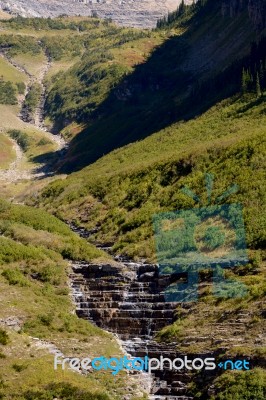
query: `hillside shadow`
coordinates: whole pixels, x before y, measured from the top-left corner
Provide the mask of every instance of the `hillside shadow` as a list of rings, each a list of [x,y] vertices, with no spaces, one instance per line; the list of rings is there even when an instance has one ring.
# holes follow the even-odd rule
[[[52,176],[58,173],[58,160],[63,158],[62,157],[66,154],[66,149],[62,149],[60,150],[52,151],[35,156],[31,157],[29,161],[33,163],[37,164],[37,166],[34,170],[34,174],[37,176],[40,175],[39,179],[43,179],[48,176]]]
[[[138,65],[130,75],[125,76],[121,82],[112,90],[107,98],[88,119],[88,126],[71,141],[64,163],[60,168],[60,172],[67,173],[79,170],[113,150],[144,138],[178,121],[193,118],[206,110],[215,103],[235,93],[239,82],[235,83],[233,79],[229,77],[226,85],[222,78],[216,82],[212,82],[216,73],[217,60],[211,58],[212,47],[210,45],[209,58],[202,51],[200,45],[208,41],[214,43],[216,38],[210,38],[210,27],[205,22],[206,12],[215,16],[213,24],[219,16],[220,10],[217,5],[210,2],[207,10],[204,14],[201,10],[190,22],[190,27],[183,35],[171,37],[153,52],[145,63]],[[231,54],[227,57],[230,62],[235,55]],[[194,65],[198,61],[199,65]],[[225,38],[221,37],[221,41]]]

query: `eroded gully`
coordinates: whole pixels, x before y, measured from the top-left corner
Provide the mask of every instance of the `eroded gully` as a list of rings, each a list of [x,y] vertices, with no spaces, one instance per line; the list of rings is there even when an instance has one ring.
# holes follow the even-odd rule
[[[44,82],[46,76],[52,65],[51,59],[46,54],[46,62],[42,67],[37,77],[30,73],[26,68],[15,61],[8,55],[6,51],[0,50],[0,56],[3,58],[20,72],[27,76],[27,81],[24,93],[18,96],[19,113],[17,115],[19,119],[29,126],[32,126],[40,131],[42,131],[49,140],[55,143],[57,147],[57,151],[61,152],[66,149],[67,145],[64,139],[61,135],[56,135],[48,131],[44,123],[44,117],[45,113],[44,110],[46,95],[46,88]],[[21,180],[29,180],[44,177],[50,173],[50,167],[46,168],[37,168],[33,171],[25,170],[23,167],[23,162],[25,157],[19,145],[13,140],[12,141],[16,157],[14,162],[12,162],[8,169],[0,171],[0,179],[9,182],[15,182]],[[26,104],[26,98],[34,84],[40,84],[41,92],[39,101],[33,114],[31,116]]]

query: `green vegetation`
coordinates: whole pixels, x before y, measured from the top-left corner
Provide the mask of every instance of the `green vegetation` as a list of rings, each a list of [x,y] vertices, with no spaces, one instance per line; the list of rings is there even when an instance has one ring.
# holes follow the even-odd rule
[[[42,391],[29,391],[23,394],[22,400],[40,400],[38,399],[47,400],[52,400],[57,397],[63,400],[109,400],[109,396],[105,394],[98,393],[92,393],[86,390],[81,390],[77,387],[70,384],[50,384]]]
[[[10,81],[8,81],[6,82],[0,79],[0,104],[6,104],[13,105],[17,104],[16,91],[16,90]]]
[[[19,145],[24,151],[27,151],[30,145],[30,140],[28,136],[25,132],[19,130],[13,129],[15,130],[9,130],[8,133],[12,139],[16,140],[16,141]]]
[[[25,93],[26,87],[25,83],[23,82],[19,82],[15,85],[17,85],[18,93],[23,95]]]
[[[57,261],[58,257],[54,252],[61,254],[64,258],[70,258],[74,260],[90,260],[104,255],[104,254],[73,233],[65,224],[54,217],[40,210],[35,210],[29,207],[15,205],[11,205],[1,200],[0,207],[1,233],[5,237],[1,237],[0,261],[5,262],[10,262],[28,259],[45,259],[47,254],[52,260]],[[46,246],[46,251],[43,252],[42,246]],[[19,243],[14,242],[16,239]]]
[[[48,400],[56,397],[68,400],[77,399],[104,400],[109,398],[106,393],[110,394],[110,398],[118,400],[128,384],[122,376],[116,378],[100,372],[86,377],[67,370],[63,373],[53,369],[53,356],[49,354],[47,346],[56,346],[67,355],[77,356],[106,354],[108,356],[120,354],[117,344],[111,336],[84,320],[80,320],[73,312],[73,305],[69,295],[68,282],[69,265],[66,256],[77,260],[108,259],[106,255],[75,235],[64,223],[43,211],[19,205],[13,205],[1,199],[0,204],[0,230],[1,236],[0,255],[1,323],[10,317],[17,321],[17,332],[8,327],[0,330],[0,366],[1,370],[0,389],[0,397],[6,400],[21,399],[25,400],[42,398]],[[41,343],[40,339],[46,339]]]
[[[7,345],[8,343],[8,335],[6,331],[2,329],[0,329],[0,344],[3,345]]]
[[[25,86],[24,80],[26,79],[26,76],[15,68],[6,60],[2,57],[0,57],[0,105],[10,105],[12,106],[18,104],[17,98],[17,94],[21,94],[23,89]],[[1,120],[3,119],[5,112],[1,111]]]
[[[105,100],[110,92],[131,69],[129,66],[125,65],[123,59],[116,60],[113,50],[122,46],[128,43],[133,43],[140,40],[147,40],[152,34],[147,32],[137,32],[127,29],[122,30],[112,26],[110,27],[104,27],[102,31],[99,30],[99,36],[96,36],[97,31],[93,34],[70,38],[65,38],[62,45],[62,39],[54,38],[46,38],[43,42],[51,58],[55,60],[59,60],[63,57],[74,57],[80,55],[81,51],[85,46],[85,52],[82,58],[76,65],[67,72],[63,74],[61,72],[52,78],[52,83],[46,105],[48,115],[57,125],[64,124],[65,120],[77,120],[80,122],[87,119],[96,111],[98,106]]]
[[[82,38],[81,38],[76,35],[71,36],[59,37],[44,37],[42,40],[42,45],[46,50],[46,52],[53,61],[58,61],[65,57],[71,58],[72,57],[81,56],[83,49],[83,42]]]
[[[161,37],[162,45],[148,51],[145,62],[130,67],[114,60],[100,60],[94,63],[95,56],[85,53],[82,59],[71,69],[57,77],[53,85],[49,86],[49,94],[46,104],[47,115],[59,130],[74,121],[83,124],[83,130],[71,141],[65,160],[60,160],[61,172],[70,172],[81,169],[114,149],[142,139],[176,122],[191,119],[205,111],[218,102],[241,91],[241,79],[243,67],[253,76],[259,75],[259,82],[262,93],[265,86],[264,68],[265,60],[265,44],[263,40],[259,43],[260,35],[257,36],[247,13],[244,11],[231,21],[229,17],[221,18],[221,5],[219,1],[215,2],[208,1],[187,14],[185,22],[182,15],[173,21],[171,29],[164,30],[160,29],[150,33],[151,38]],[[98,52],[117,54],[113,44],[108,41],[103,40],[97,47]],[[237,39],[234,48],[228,45],[225,52],[224,43],[231,41],[232,31]],[[253,82],[251,90],[258,92],[258,85]],[[198,51],[205,42],[204,55]],[[250,45],[256,38],[258,45]],[[182,26],[178,23],[182,20],[184,22]]]
[[[233,299],[219,298],[213,295],[210,271],[201,271],[200,282],[207,282],[200,287],[199,300],[188,307],[181,307],[180,314],[177,322],[163,329],[157,336],[157,340],[167,342],[177,342],[177,349],[181,352],[197,354],[226,347],[229,358],[235,352],[242,355],[253,357],[259,356],[262,347],[253,345],[256,337],[263,332],[263,299],[266,293],[265,266],[266,221],[264,217],[266,200],[265,175],[266,144],[265,137],[265,95],[258,100],[256,94],[248,94],[243,97],[239,95],[218,104],[199,117],[187,122],[177,123],[143,140],[114,151],[81,171],[71,175],[67,179],[55,181],[42,190],[36,205],[42,206],[62,218],[73,221],[89,229],[98,227],[98,232],[91,236],[91,240],[102,243],[113,243],[113,250],[118,254],[124,254],[136,259],[143,258],[157,263],[152,222],[154,214],[197,207],[196,202],[181,190],[187,185],[201,200],[201,206],[208,205],[208,197],[205,186],[205,174],[210,173],[215,176],[211,205],[232,185],[238,185],[239,190],[221,203],[239,203],[243,205],[247,243],[249,250],[250,264],[227,271],[227,278],[245,284],[248,292],[245,297]],[[234,322],[241,312],[247,312],[249,316],[244,324],[245,332],[234,328]],[[236,343],[244,341],[245,348],[230,347],[227,342],[228,337],[236,339]],[[187,337],[195,338],[195,345],[184,344]],[[227,335],[221,335],[220,330],[221,326],[227,329]],[[212,247],[217,245],[221,238],[215,236],[215,243],[211,242]],[[206,339],[197,341],[198,336]]]
[[[3,134],[0,134],[0,169],[3,169],[8,168],[8,167],[13,160],[14,162],[15,154],[13,147],[13,144],[9,137]]]
[[[11,313],[21,318],[20,334],[8,333],[15,356],[3,353],[0,364],[11,375],[16,372],[20,383],[15,387],[7,372],[3,379],[10,400],[19,394],[22,399],[79,398],[106,399],[106,393],[97,394],[100,387],[110,388],[110,398],[121,395],[123,384],[101,376],[97,384],[94,376],[57,378],[50,371],[46,360],[36,355],[31,347],[23,361],[17,362],[15,340],[25,349],[29,334],[54,341],[65,354],[77,347],[80,351],[114,353],[111,339],[98,329],[69,313],[72,308],[66,289],[68,260],[90,260],[108,257],[86,241],[77,237],[62,221],[70,221],[96,232],[90,236],[91,243],[112,244],[113,252],[157,263],[152,220],[158,213],[198,207],[195,200],[182,191],[185,186],[194,191],[200,200],[200,207],[210,205],[241,203],[243,208],[249,263],[226,271],[226,278],[246,285],[247,293],[241,298],[226,299],[223,293],[214,297],[211,272],[207,270],[200,271],[199,301],[176,308],[177,321],[157,334],[157,341],[176,342],[178,352],[189,354],[223,351],[224,356],[248,356],[255,360],[263,356],[263,348],[257,338],[262,337],[265,318],[263,302],[266,292],[265,270],[266,216],[265,162],[266,158],[265,124],[266,50],[263,28],[255,29],[247,11],[238,10],[232,18],[226,15],[221,19],[221,2],[209,0],[187,9],[182,2],[178,11],[159,23],[155,31],[149,32],[118,28],[108,21],[102,22],[97,19],[61,18],[53,20],[16,18],[1,23],[5,33],[0,36],[0,46],[11,55],[48,54],[54,64],[46,80],[49,93],[46,103],[47,118],[71,140],[67,155],[59,160],[61,171],[80,171],[47,184],[39,181],[28,203],[47,211],[0,202],[0,286],[4,301],[0,314],[2,320]],[[244,374],[236,372],[225,373],[214,379],[214,398],[221,400],[240,399],[255,400],[265,398],[265,373],[258,368]],[[207,242],[206,251],[216,251],[225,238],[218,229],[207,227],[205,234],[197,231],[194,236],[200,243]],[[26,132],[29,141],[25,154],[34,160],[33,151],[44,152],[47,144],[43,136],[36,138]],[[213,174],[215,178],[211,200],[205,190],[205,174]],[[34,111],[39,94],[37,86],[27,97],[28,106]],[[211,396],[197,384],[191,389],[197,398],[204,399]],[[240,188],[226,199],[221,196],[233,184]],[[17,141],[25,139],[24,130],[15,133]],[[34,381],[34,370],[41,374]],[[25,35],[29,38],[29,44],[24,45]],[[114,386],[122,389],[115,395]],[[225,244],[230,248],[232,236]],[[92,385],[88,394],[88,382]],[[54,213],[59,219],[46,212]]]
[[[90,215],[84,215],[88,227],[101,226],[95,237],[98,241],[115,243],[114,249],[118,252],[125,252],[132,256],[153,257],[154,247],[152,240],[152,215],[157,212],[193,207],[194,201],[180,191],[185,184],[195,190],[202,199],[206,198],[204,176],[207,171],[215,174],[214,199],[224,192],[229,184],[238,184],[240,191],[229,200],[244,203],[248,246],[252,248],[261,248],[265,242],[265,222],[262,218],[265,201],[264,191],[265,179],[264,171],[265,143],[264,127],[265,123],[263,98],[258,101],[251,96],[245,99],[237,98],[219,104],[200,117],[187,123],[176,124],[140,142],[115,151],[101,159],[89,167],[63,181],[55,181],[43,191],[41,201],[49,210],[56,211],[61,217],[82,221],[82,209],[90,204]],[[254,179],[257,184],[257,190],[253,192]]]
[[[49,113],[53,120],[68,119],[72,120],[80,116],[81,120],[83,114],[89,115],[95,111],[100,103],[106,98],[112,87],[118,83],[128,70],[128,68],[118,65],[112,63],[113,57],[111,53],[107,51],[100,51],[97,49],[83,57],[85,65],[83,63],[82,71],[76,67],[71,68],[70,72],[62,78],[58,79],[50,92],[47,100]],[[75,97],[75,103],[73,103],[73,97]],[[78,73],[79,79],[76,78]]]
[[[251,371],[243,372],[226,373],[221,376],[214,381],[215,388],[217,392],[215,397],[211,397],[212,400],[264,400],[266,395],[266,375],[264,370],[260,369],[255,369]]]
[[[36,144],[39,146],[46,146],[47,144],[51,144],[51,141],[45,138],[43,138]]]
[[[24,106],[31,115],[35,112],[37,106],[40,100],[41,95],[42,91],[41,86],[39,83],[34,83],[31,87],[25,99]]]
[[[8,55],[12,57],[20,53],[28,53],[32,55],[39,54],[41,50],[40,46],[37,42],[36,38],[35,38],[31,36],[27,36],[27,40],[25,40],[25,37],[21,35],[5,34],[1,34],[0,37],[0,49],[6,50]]]
[[[25,18],[18,16],[18,17],[7,20],[9,21],[4,21],[4,26],[13,29],[18,29],[23,30],[27,29],[39,31],[41,30],[45,30],[49,31],[53,30],[57,31],[69,29],[75,31],[84,31],[96,28],[102,23],[100,20],[85,18],[79,18],[72,19],[64,17],[54,19],[48,18]]]
[[[19,71],[13,66],[5,59],[2,57],[0,57],[0,74],[1,80],[5,81],[5,82],[9,81],[13,84],[17,86],[23,84],[25,81],[26,77],[23,73]]]

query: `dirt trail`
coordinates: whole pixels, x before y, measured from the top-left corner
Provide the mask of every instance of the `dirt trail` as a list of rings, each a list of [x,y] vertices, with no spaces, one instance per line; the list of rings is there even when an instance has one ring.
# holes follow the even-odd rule
[[[10,182],[15,182],[19,180],[31,179],[33,177],[32,176],[29,172],[22,169],[21,166],[23,162],[24,156],[22,150],[15,140],[11,139],[10,140],[12,141],[14,149],[16,154],[16,158],[15,161],[10,164],[9,169],[5,170],[0,170],[0,180],[4,180]]]

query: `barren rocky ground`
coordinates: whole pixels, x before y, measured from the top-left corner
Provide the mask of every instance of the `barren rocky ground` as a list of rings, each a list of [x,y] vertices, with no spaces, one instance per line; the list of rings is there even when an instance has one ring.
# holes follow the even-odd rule
[[[157,20],[170,11],[175,10],[182,0],[92,0],[55,0],[51,1],[47,0],[39,0],[41,1],[31,0],[26,1],[20,0],[0,0],[0,9],[16,15],[21,15],[25,17],[55,17],[63,14],[72,15],[80,15],[89,16],[96,13],[101,18],[110,18],[115,22],[124,26],[130,26],[146,28],[151,28],[155,26]],[[189,0],[185,3],[192,3]]]

